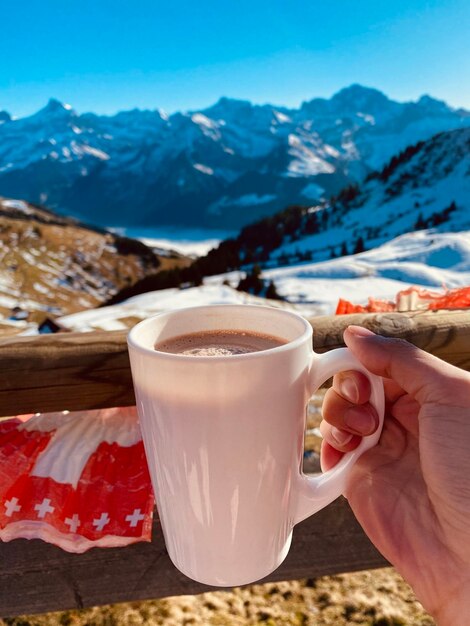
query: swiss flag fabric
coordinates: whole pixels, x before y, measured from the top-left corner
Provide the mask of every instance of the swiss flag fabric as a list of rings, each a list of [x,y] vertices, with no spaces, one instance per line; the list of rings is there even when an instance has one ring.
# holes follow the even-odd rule
[[[154,501],[148,469],[135,407],[90,411],[39,414],[32,416],[21,416],[0,422],[0,539],[7,541],[17,538],[38,538],[54,544],[70,552],[83,552],[94,546],[107,547],[121,546],[140,541],[150,541]]]

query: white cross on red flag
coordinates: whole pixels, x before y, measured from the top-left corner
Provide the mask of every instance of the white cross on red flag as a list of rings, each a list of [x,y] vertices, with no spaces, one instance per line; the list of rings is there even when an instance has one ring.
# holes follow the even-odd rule
[[[15,418],[0,422],[0,539],[7,541],[17,538],[39,538],[59,546],[70,552],[82,552],[94,546],[109,547],[121,546],[140,541],[150,541],[154,501],[149,474],[135,408],[127,407],[94,411],[46,414]]]

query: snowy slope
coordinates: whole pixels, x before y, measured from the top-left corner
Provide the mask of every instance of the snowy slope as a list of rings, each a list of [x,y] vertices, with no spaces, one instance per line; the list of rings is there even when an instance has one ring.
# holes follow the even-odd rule
[[[265,271],[262,276],[275,282],[278,293],[293,303],[316,306],[324,315],[333,313],[339,298],[344,298],[359,304],[366,304],[368,296],[393,300],[397,292],[412,286],[441,289],[470,285],[470,230],[454,233],[438,233],[427,230],[401,236],[368,252],[317,263],[311,263],[279,268]]]
[[[318,263],[312,263],[274,269],[263,272],[263,277],[274,281],[280,294],[286,298],[286,302],[264,300],[234,289],[240,279],[241,271],[206,278],[203,286],[184,289],[167,289],[141,294],[119,304],[81,312],[59,318],[56,322],[65,329],[75,331],[106,330],[121,330],[129,328],[140,320],[165,310],[206,304],[241,303],[247,304],[260,303],[291,308],[307,317],[334,313],[339,298],[345,298],[359,304],[366,304],[369,296],[393,301],[398,292],[411,286],[418,286],[439,289],[470,285],[470,232],[437,234],[429,231],[423,231],[402,236],[369,252]]]
[[[470,128],[440,134],[409,149],[409,154],[396,155],[381,172],[373,174],[355,190],[352,197],[345,200],[340,198],[314,206],[304,212],[304,221],[315,212],[317,225],[311,235],[301,228],[292,235],[284,235],[281,244],[269,250],[269,258],[272,262],[285,264],[295,262],[307,253],[312,260],[324,260],[344,253],[344,247],[350,254],[360,236],[366,249],[371,249],[399,235],[432,226],[439,232],[470,230]],[[261,250],[260,260],[267,261]]]
[[[223,98],[206,110],[168,115],[160,111],[125,111],[112,116],[102,116],[91,113],[79,114],[70,106],[52,99],[43,109],[28,117],[15,119],[4,113],[0,120],[0,194],[25,199],[108,226],[128,225],[167,225],[236,228],[295,203],[304,204],[336,193],[349,182],[361,180],[367,173],[382,166],[394,154],[416,141],[427,139],[438,132],[470,125],[470,113],[455,109],[426,96],[415,102],[396,103],[377,90],[354,85],[340,91],[328,100],[318,98],[292,109]]]
[[[62,329],[80,332],[85,332],[99,329],[104,330],[122,330],[130,327],[139,321],[163,311],[168,310],[202,305],[229,304],[269,304],[266,300],[238,291],[231,287],[220,283],[184,289],[168,289],[151,292],[130,298],[123,303],[77,313],[61,317],[56,320]],[[285,303],[277,301],[268,302],[273,306],[284,308],[294,308]]]

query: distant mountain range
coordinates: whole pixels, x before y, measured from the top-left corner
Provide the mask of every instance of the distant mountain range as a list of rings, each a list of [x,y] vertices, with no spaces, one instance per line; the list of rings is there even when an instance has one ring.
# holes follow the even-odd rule
[[[380,170],[391,157],[410,145],[427,140],[437,133],[470,126],[470,111],[453,108],[426,95],[415,102],[398,103],[377,90],[354,85],[340,91],[330,99],[316,98],[292,109],[223,98],[206,110],[168,115],[160,111],[131,110],[107,117],[91,113],[79,114],[69,106],[51,99],[46,107],[28,117],[14,120],[7,112],[0,112],[0,194],[43,204],[63,214],[70,214],[101,225],[116,226],[153,226],[166,225],[238,228],[293,204],[310,205],[339,192],[345,186],[360,181],[373,171]]]

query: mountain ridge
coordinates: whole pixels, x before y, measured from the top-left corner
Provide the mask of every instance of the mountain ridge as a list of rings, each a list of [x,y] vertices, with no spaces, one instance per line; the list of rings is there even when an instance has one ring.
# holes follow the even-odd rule
[[[450,107],[441,101],[425,96],[414,102],[397,103],[378,90],[351,84],[329,98],[313,98],[296,109],[222,97],[213,105],[204,109],[168,115],[160,110],[129,110],[111,116],[76,112],[72,107],[54,99],[33,115],[17,119],[0,112],[0,194],[46,205],[53,210],[107,226],[199,225],[208,228],[235,228],[272,214],[290,204],[316,202],[338,192],[349,183],[355,183],[382,166],[394,154],[417,141],[426,139],[438,132],[470,125],[470,112]]]

